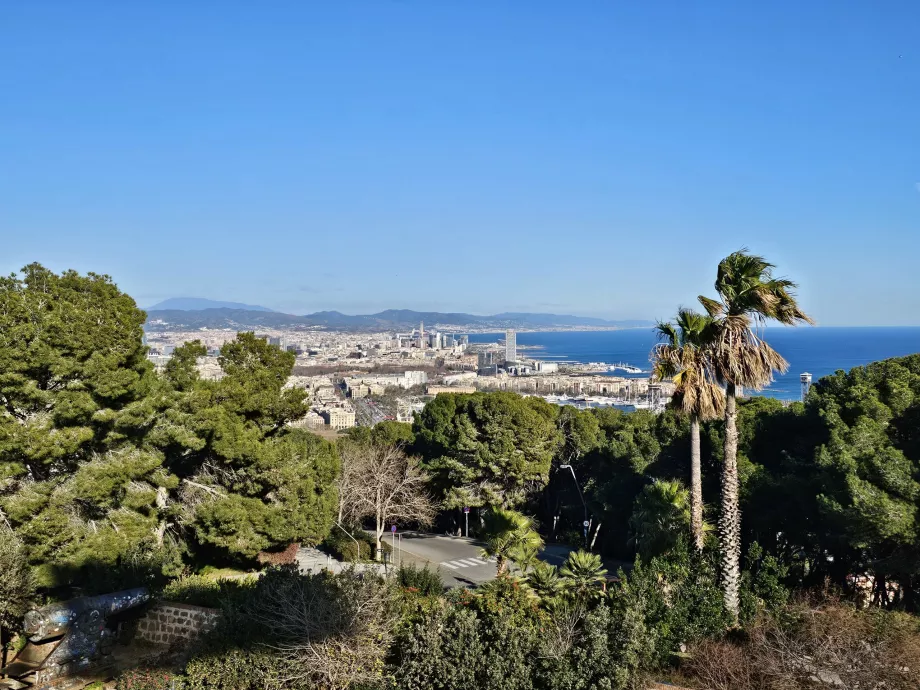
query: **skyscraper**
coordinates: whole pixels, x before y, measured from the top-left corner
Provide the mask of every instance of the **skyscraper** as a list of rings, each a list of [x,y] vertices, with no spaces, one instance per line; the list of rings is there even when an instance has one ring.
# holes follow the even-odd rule
[[[506,362],[517,362],[516,333],[514,330],[507,330],[505,340],[505,358]]]

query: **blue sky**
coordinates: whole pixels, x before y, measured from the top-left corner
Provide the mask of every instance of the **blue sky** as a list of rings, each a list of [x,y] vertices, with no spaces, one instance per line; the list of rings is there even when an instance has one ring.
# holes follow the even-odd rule
[[[171,296],[198,296],[255,303],[297,313],[333,308],[352,313],[401,308],[487,312],[530,310],[630,318],[663,318],[711,287],[718,258],[743,245],[765,255],[799,283],[802,301],[823,325],[920,324],[920,4],[913,0],[741,3],[718,0],[641,2],[529,0],[340,0],[321,2],[38,1],[0,4],[0,272],[9,273],[29,262],[108,273],[143,306]]]

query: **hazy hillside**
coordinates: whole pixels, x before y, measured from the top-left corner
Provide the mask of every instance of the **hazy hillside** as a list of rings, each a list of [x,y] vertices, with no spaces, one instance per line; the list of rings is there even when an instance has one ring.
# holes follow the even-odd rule
[[[234,302],[221,301],[192,297],[179,297],[165,300],[149,307],[146,311],[158,311],[171,310],[194,311],[210,309],[228,309],[270,312],[273,310],[257,305],[251,305]]]
[[[329,329],[354,330],[394,330],[415,328],[423,321],[426,328],[445,327],[493,328],[498,329],[513,328],[530,329],[534,328],[597,327],[628,327],[652,325],[653,322],[636,320],[618,321],[567,315],[517,313],[506,313],[485,316],[462,313],[422,312],[410,310],[388,310],[368,315],[349,315],[334,311],[325,311],[301,316],[269,311],[233,308],[181,309],[152,309],[148,311],[148,328],[158,329],[183,327],[188,328],[270,328],[318,326]],[[150,325],[151,321],[167,322]]]

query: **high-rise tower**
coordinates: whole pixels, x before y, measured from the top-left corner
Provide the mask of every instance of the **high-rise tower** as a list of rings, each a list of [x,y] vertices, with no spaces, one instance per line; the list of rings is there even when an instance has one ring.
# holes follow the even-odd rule
[[[514,330],[507,330],[505,340],[505,358],[506,362],[517,362],[516,333]]]

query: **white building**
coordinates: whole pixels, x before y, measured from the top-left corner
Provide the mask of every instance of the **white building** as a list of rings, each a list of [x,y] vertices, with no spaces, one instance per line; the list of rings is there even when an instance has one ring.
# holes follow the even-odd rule
[[[356,424],[356,415],[353,410],[336,407],[331,407],[320,410],[320,415],[332,429],[342,429],[354,427]]]

